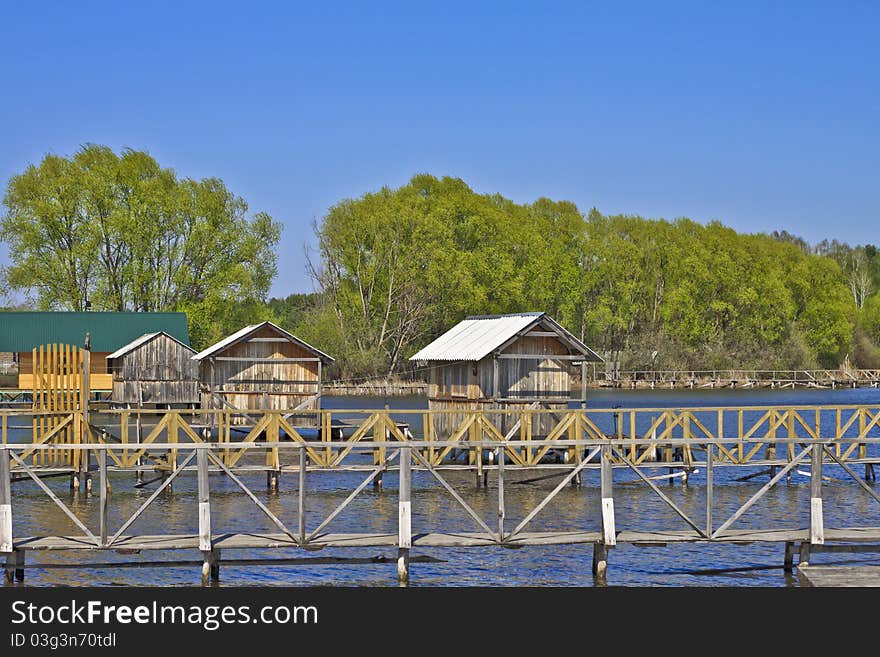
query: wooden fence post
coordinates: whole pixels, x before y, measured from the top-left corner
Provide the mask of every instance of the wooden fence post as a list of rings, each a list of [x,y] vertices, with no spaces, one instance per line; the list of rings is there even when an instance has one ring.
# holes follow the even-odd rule
[[[80,434],[82,445],[88,442],[90,418],[90,351],[87,345],[81,352],[82,356],[81,407],[82,419],[81,433]],[[90,488],[90,477],[89,473],[90,465],[90,450],[83,450],[79,452],[79,471],[80,475],[79,479],[80,483],[86,487],[87,493]]]
[[[811,452],[811,478],[810,487],[811,491],[810,508],[810,543],[814,545],[824,544],[824,529],[822,487],[822,475],[823,445],[819,443],[814,443]]]
[[[108,488],[107,469],[107,456],[106,449],[98,449],[96,454],[99,470],[99,520],[100,542],[102,547],[107,547],[108,531],[108,497],[107,492]]]
[[[6,555],[4,571],[6,583],[11,583],[15,580],[24,581],[24,552],[14,549],[12,528],[11,489],[9,451],[5,449],[0,449],[0,552]]]
[[[14,548],[13,544],[12,521],[10,465],[9,451],[6,449],[0,449],[0,553],[11,553]]]
[[[305,444],[301,444],[299,451],[299,466],[298,489],[298,529],[299,543],[300,547],[304,546],[306,542],[306,527],[305,504],[306,473],[307,463],[307,453]]]
[[[789,573],[793,572],[794,556],[794,541],[788,541],[785,543],[784,560],[784,572]]]
[[[398,560],[397,564],[398,576],[398,581],[401,586],[407,585],[409,580],[409,554],[412,543],[411,510],[411,461],[410,446],[400,448],[399,487],[399,513]]]
[[[498,448],[497,470],[498,480],[498,527],[499,541],[504,541],[504,523],[506,514],[504,492],[504,477],[505,455],[505,449],[503,445]]]
[[[706,489],[707,493],[706,498],[706,532],[707,536],[711,536],[713,532],[713,464],[714,460],[713,445],[711,442],[706,444]]]
[[[603,537],[605,546],[610,547],[616,545],[616,536],[612,478],[612,463],[611,459],[612,449],[611,444],[601,446],[601,499],[602,517]]]
[[[199,548],[203,555],[203,563],[201,575],[202,584],[207,585],[210,580],[219,580],[219,551],[213,550],[212,539],[211,516],[208,471],[208,455],[206,449],[197,448],[196,458],[197,462],[198,492],[199,534]]]

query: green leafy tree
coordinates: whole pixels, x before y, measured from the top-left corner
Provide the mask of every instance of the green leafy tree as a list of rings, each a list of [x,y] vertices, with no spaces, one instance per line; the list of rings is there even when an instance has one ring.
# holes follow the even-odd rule
[[[261,212],[248,219],[246,202],[229,191],[220,179],[179,178],[172,169],[161,167],[148,153],[127,149],[118,155],[106,146],[86,145],[69,158],[50,155],[9,180],[4,199],[6,211],[0,222],[12,263],[3,273],[7,286],[30,295],[40,309],[84,310],[88,301],[95,310],[185,311],[189,314],[194,345],[199,346],[222,334],[232,306],[262,304],[276,272],[276,249],[281,227],[268,215]]]

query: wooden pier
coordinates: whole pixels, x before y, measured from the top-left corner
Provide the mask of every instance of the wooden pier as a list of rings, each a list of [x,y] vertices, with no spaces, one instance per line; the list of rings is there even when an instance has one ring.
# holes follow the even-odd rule
[[[696,389],[802,388],[834,389],[841,388],[880,387],[880,370],[851,368],[840,369],[800,370],[633,370],[629,371],[611,370],[604,371],[596,368],[584,377],[587,387],[596,388],[663,389],[689,388]]]
[[[809,562],[811,550],[870,550],[880,545],[880,513],[865,513],[863,526],[826,527],[822,483],[830,469],[880,502],[871,483],[879,458],[880,406],[821,406],[663,409],[519,410],[510,431],[501,434],[499,412],[475,411],[446,434],[437,435],[433,415],[443,411],[339,411],[350,422],[359,417],[354,432],[339,439],[326,430],[307,441],[282,411],[249,411],[258,421],[242,439],[233,439],[231,411],[215,409],[179,410],[114,410],[86,419],[81,412],[57,413],[52,422],[35,423],[35,417],[49,412],[0,411],[0,552],[5,556],[7,581],[23,580],[29,552],[58,551],[145,553],[166,550],[191,550],[201,554],[203,583],[219,579],[222,550],[256,550],[344,548],[396,548],[399,582],[410,580],[410,552],[431,548],[521,548],[539,545],[581,544],[592,547],[594,576],[603,582],[615,545],[729,544],[770,543],[781,545],[781,566],[787,569]],[[803,469],[810,475],[809,524],[800,527],[793,522],[753,529],[735,526],[780,481]],[[397,485],[398,521],[384,531],[361,533],[331,532],[332,522],[368,487],[384,478]],[[196,476],[196,491],[174,493],[193,496],[195,534],[142,535],[129,530],[137,519],[155,509],[154,501],[181,476]],[[598,470],[600,484],[584,493],[597,495],[599,511],[591,531],[567,527],[532,529],[535,517],[549,511],[561,490],[582,484],[582,473]],[[622,525],[614,506],[631,489],[614,483],[613,470],[628,471],[670,509],[680,522],[662,530]],[[443,527],[413,527],[412,471],[430,473],[430,482],[448,494],[451,506],[464,511],[473,523],[473,531],[451,531]],[[72,533],[21,535],[15,531],[17,512],[16,480],[30,479],[70,521]],[[271,533],[222,526],[210,485],[211,476],[225,477],[275,528]],[[767,482],[733,513],[720,513],[713,501],[718,467],[763,467]],[[559,482],[519,520],[508,517],[504,491],[512,471],[550,470]],[[128,519],[111,528],[109,521],[113,495],[108,482],[117,486],[122,472],[155,472],[156,489]],[[342,470],[365,475],[344,501],[314,526],[307,526],[306,512],[322,494],[314,479]],[[698,469],[705,474],[705,517],[687,514],[656,482],[656,472],[676,471],[684,480]],[[258,472],[281,478],[298,493],[295,522],[284,521],[256,496],[242,476]],[[45,480],[48,475],[70,475],[101,503],[97,526],[89,526]],[[489,519],[477,511],[447,479],[449,469],[472,473],[475,487],[494,483],[496,509]],[[10,440],[13,428],[53,426],[36,441],[21,443]],[[317,426],[326,428],[342,420],[333,411],[315,410]],[[137,441],[131,429],[141,415],[150,417],[149,432]],[[553,426],[543,436],[531,433],[532,427]]]
[[[804,566],[799,569],[799,576],[811,586],[822,587],[880,587],[880,564],[876,565],[861,565],[857,566],[845,565],[833,566],[829,565],[817,566]]]

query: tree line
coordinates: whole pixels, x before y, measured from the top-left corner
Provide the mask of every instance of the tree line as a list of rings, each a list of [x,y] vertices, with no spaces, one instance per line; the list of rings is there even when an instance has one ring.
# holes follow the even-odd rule
[[[846,359],[865,368],[880,365],[880,255],[876,246],[824,241],[814,246],[790,233],[742,234],[718,222],[703,224],[684,218],[671,221],[579,210],[574,203],[543,198],[522,205],[496,194],[477,194],[458,178],[417,175],[399,189],[385,188],[336,203],[314,226],[317,245],[307,263],[317,292],[269,299],[281,224],[263,212],[248,217],[247,204],[217,179],[194,180],[180,177],[143,152],[86,145],[70,158],[50,156],[10,179],[4,199],[3,236],[13,261],[2,273],[7,287],[26,293],[36,308],[78,310],[89,300],[93,309],[187,311],[194,345],[200,348],[245,324],[269,318],[337,358],[334,376],[348,378],[392,375],[407,369],[409,355],[467,315],[545,310],[576,335],[623,369],[834,368]]]

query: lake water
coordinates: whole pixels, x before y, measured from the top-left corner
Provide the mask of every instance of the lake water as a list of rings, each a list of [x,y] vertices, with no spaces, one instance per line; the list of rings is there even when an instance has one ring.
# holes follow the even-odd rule
[[[631,586],[798,586],[798,578],[782,572],[782,544],[724,545],[685,544],[646,548],[621,545],[610,551],[607,585]],[[592,586],[590,545],[505,548],[413,549],[413,556],[432,556],[442,562],[411,564],[411,586],[529,585]],[[363,565],[222,565],[220,585],[269,586],[311,585],[396,586],[395,549],[326,549],[317,553],[294,550],[250,552],[225,550],[222,558],[330,556],[386,557],[388,562]],[[199,565],[134,568],[58,568],[59,564],[118,563],[141,560],[196,561],[201,557],[195,550],[121,555],[114,553],[28,553],[27,585],[196,585],[201,577]],[[836,390],[589,390],[589,408],[732,406],[751,405],[880,404],[880,390],[865,388]],[[630,471],[614,470],[617,529],[687,529],[685,523]],[[529,530],[598,530],[600,526],[598,472],[587,471],[581,487],[566,487],[530,525]],[[782,480],[733,527],[807,527],[809,516],[809,477],[796,472],[789,482]],[[413,531],[478,531],[475,524],[428,472],[413,472],[412,493]],[[824,470],[833,480],[823,484],[826,527],[880,526],[880,505],[835,465]],[[387,473],[384,490],[367,489],[327,528],[332,532],[396,532],[397,511],[396,475]],[[127,533],[196,533],[195,477],[187,475],[176,480],[172,495],[162,494]],[[215,533],[235,531],[277,531],[268,519],[226,477],[211,476],[212,521]],[[78,533],[72,524],[33,482],[14,483],[14,535]],[[366,474],[337,472],[309,474],[310,493],[307,526],[313,529],[362,481]],[[716,527],[767,482],[766,476],[739,483],[736,478],[760,468],[716,468],[713,511]],[[508,472],[505,494],[510,529],[555,486],[559,477],[528,481],[547,472]],[[267,493],[264,474],[243,477],[269,508],[292,528],[296,526],[297,500],[295,474],[282,475],[280,493]],[[135,489],[133,473],[111,475],[110,533],[150,496],[153,486]],[[496,525],[497,490],[491,475],[488,488],[475,488],[473,474],[446,471],[443,475],[491,527]],[[679,480],[659,485],[693,519],[705,519],[705,473],[700,469],[684,487]],[[51,479],[46,482],[92,529],[97,527],[98,498],[69,490],[67,479]],[[426,408],[425,398],[327,398],[325,408]],[[818,554],[813,563],[871,560],[864,555]]]

